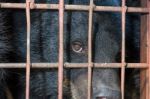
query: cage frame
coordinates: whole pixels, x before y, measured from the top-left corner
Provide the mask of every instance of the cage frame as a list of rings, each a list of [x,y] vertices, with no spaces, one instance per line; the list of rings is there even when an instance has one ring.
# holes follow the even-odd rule
[[[74,5],[64,4],[64,0],[59,0],[59,4],[49,4],[35,3],[34,0],[26,0],[26,3],[0,3],[0,8],[19,9],[25,9],[26,13],[27,27],[27,47],[26,51],[27,51],[26,59],[26,63],[0,63],[0,68],[26,68],[26,99],[29,99],[30,93],[29,89],[30,87],[30,68],[58,68],[58,99],[63,99],[63,84],[63,69],[66,68],[87,68],[88,70],[88,99],[91,99],[91,83],[92,75],[91,77],[92,69],[93,67],[98,68],[120,68],[121,70],[121,99],[124,99],[125,75],[125,68],[139,68],[141,69],[140,78],[140,99],[150,99],[150,47],[150,1],[148,0],[141,0],[142,6],[143,7],[127,7],[126,4],[126,0],[122,0],[122,5],[118,7],[119,6],[98,6],[93,4],[93,0],[90,0],[90,4],[88,5]],[[31,63],[30,58],[30,37],[31,27],[30,10],[34,10],[32,9],[43,9],[58,10],[59,12],[59,56],[58,63]],[[94,11],[118,12],[120,12],[122,16],[122,20],[121,24],[122,28],[122,41],[121,48],[122,46],[121,57],[121,63],[93,63],[92,60],[92,45],[91,41],[92,29],[92,16]],[[63,58],[63,27],[64,12],[65,10],[76,11],[85,11],[89,12],[89,19],[88,38],[88,63],[64,63]],[[140,53],[141,58],[140,63],[126,63],[125,58],[125,25],[126,13],[141,13],[143,14],[141,18],[141,43],[140,47],[141,51]]]

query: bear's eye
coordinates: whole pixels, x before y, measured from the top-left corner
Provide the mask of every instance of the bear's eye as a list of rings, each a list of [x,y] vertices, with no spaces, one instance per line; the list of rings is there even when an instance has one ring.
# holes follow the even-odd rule
[[[72,42],[71,46],[73,51],[77,53],[81,53],[83,49],[83,44],[82,43],[78,41],[73,41],[75,42]]]

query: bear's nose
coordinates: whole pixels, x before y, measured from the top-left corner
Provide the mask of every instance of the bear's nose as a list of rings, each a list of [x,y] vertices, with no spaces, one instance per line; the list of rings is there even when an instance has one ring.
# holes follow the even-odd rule
[[[108,98],[104,96],[99,96],[101,97],[96,97],[96,99],[108,99]]]

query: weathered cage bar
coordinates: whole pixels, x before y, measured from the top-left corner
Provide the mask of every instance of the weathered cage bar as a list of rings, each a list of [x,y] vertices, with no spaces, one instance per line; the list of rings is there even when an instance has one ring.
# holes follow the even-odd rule
[[[149,12],[149,14],[143,14],[141,18],[141,48],[140,46],[141,50],[141,63],[147,63],[148,65],[148,69],[145,69],[141,70],[140,85],[141,86],[140,89],[140,99],[150,99],[150,74],[149,70],[150,68],[150,39],[149,41],[150,37],[150,14]],[[150,1],[148,0],[141,0],[141,3],[142,7],[147,7],[149,10],[150,6]],[[150,9],[149,11],[150,12]]]
[[[58,44],[59,48],[59,53],[58,62],[59,60],[58,69],[58,99],[63,99],[63,56],[64,58],[63,52],[64,54],[63,48],[64,50],[63,43],[63,39],[64,25],[64,0],[59,0],[59,46]]]
[[[0,8],[22,9],[26,9],[27,29],[27,52],[26,63],[0,63],[0,68],[26,68],[26,99],[29,99],[29,94],[30,84],[29,86],[30,80],[30,68],[58,68],[58,99],[63,99],[63,85],[62,87],[63,81],[63,68],[88,68],[88,99],[91,99],[91,95],[92,75],[92,69],[93,67],[100,68],[121,68],[121,87],[122,99],[124,99],[125,69],[126,68],[141,68],[141,79],[140,81],[141,87],[140,94],[141,92],[140,99],[150,99],[150,83],[149,85],[150,79],[150,74],[149,70],[150,66],[150,39],[149,41],[150,35],[150,23],[149,25],[150,19],[150,14],[149,16],[150,11],[149,6],[150,8],[150,1],[148,0],[141,0],[142,4],[142,7],[126,7],[125,3],[126,1],[127,0],[122,0],[122,6],[120,7],[108,6],[99,6],[93,5],[93,0],[90,1],[90,5],[67,5],[69,4],[64,5],[64,0],[59,0],[59,4],[48,4],[34,3],[34,0],[26,0],[26,3],[0,3]],[[30,24],[31,26],[30,19],[30,10],[32,10],[33,9],[43,9],[58,10],[59,12],[59,56],[58,63],[31,63],[30,60],[30,33],[31,29]],[[93,11],[97,11],[116,12],[120,12],[122,15],[122,46],[121,63],[92,63],[92,34],[92,21]],[[63,58],[63,28],[64,10],[68,10],[75,11],[73,10],[82,11],[89,11],[89,23],[88,42],[88,63],[64,63]],[[141,13],[143,14],[141,18],[141,63],[126,63],[125,60],[125,25],[126,13]]]
[[[96,4],[93,10],[96,11],[101,11],[116,12],[121,12],[122,10],[122,8],[121,7],[109,6],[96,6]],[[26,4],[24,3],[0,3],[0,8],[4,8],[19,9],[24,9],[26,8]],[[34,7],[32,7],[30,6],[31,9],[45,9],[58,10],[59,5],[57,4],[44,4],[36,3],[35,2]],[[89,11],[90,6],[86,5],[70,5],[66,4],[65,6],[64,4],[64,9],[67,10],[72,10],[85,11]],[[127,7],[127,12],[128,12],[132,13],[130,12],[145,13],[149,13],[149,9],[144,7],[143,8],[139,7]]]
[[[122,65],[121,70],[121,99],[124,99],[124,95],[125,81],[125,27],[126,21],[125,23],[126,17],[126,9],[127,11],[126,4],[126,0],[122,0],[122,19],[121,17],[122,21],[122,25],[121,23],[122,27],[122,39],[121,52],[121,61]]]
[[[88,25],[89,23],[88,28],[88,99],[91,99],[92,95],[91,97],[92,93],[91,95],[92,90],[91,92],[92,88],[92,64],[93,66],[92,61],[92,25],[93,21],[92,23],[93,19],[93,15],[94,1],[92,0],[90,0],[90,4],[89,15],[89,21]]]
[[[30,65],[31,67],[30,63],[31,65],[30,58],[30,38],[31,30],[30,15],[30,5],[31,1],[30,0],[26,0],[26,17],[27,23],[26,21],[27,25],[27,46],[26,53],[27,51],[26,56],[26,92],[25,90],[26,94],[25,98],[27,99],[30,99],[29,95],[30,97]]]
[[[92,67],[93,66],[95,68],[121,68],[122,64],[120,63],[93,63]],[[58,63],[31,63],[31,67],[34,68],[58,68]],[[24,68],[26,67],[25,63],[0,63],[0,68]],[[88,64],[89,63],[64,63],[64,68],[87,68]],[[146,69],[148,68],[148,64],[146,63],[127,63],[125,64],[126,68],[137,68]]]
[[[148,1],[149,14],[148,15],[148,22],[147,20],[148,24],[147,23],[148,27],[148,34],[147,32],[148,36],[148,39],[147,37],[148,41],[147,40],[148,43],[148,59],[147,59],[149,66],[148,71],[147,69],[148,74],[147,75],[149,80],[148,83],[148,93],[147,93],[149,98],[147,99],[150,99],[150,1]]]

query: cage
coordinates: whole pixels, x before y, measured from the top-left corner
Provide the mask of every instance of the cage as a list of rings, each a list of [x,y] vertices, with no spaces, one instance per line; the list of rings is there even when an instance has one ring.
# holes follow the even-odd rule
[[[26,68],[26,94],[25,99],[29,99],[30,93],[30,69],[32,65],[32,68],[58,68],[58,99],[63,99],[63,69],[66,68],[87,68],[88,70],[88,99],[91,99],[92,75],[92,69],[93,67],[100,68],[120,68],[121,70],[121,80],[120,84],[121,88],[121,99],[124,99],[125,91],[125,70],[129,68],[139,68],[140,70],[140,99],[149,99],[150,97],[150,89],[149,84],[150,80],[149,67],[149,55],[150,57],[149,50],[150,52],[149,47],[150,42],[149,37],[150,36],[149,31],[149,11],[150,1],[148,0],[141,0],[141,7],[130,7],[126,6],[126,2],[128,2],[128,0],[122,0],[121,2],[121,6],[100,6],[94,5],[93,0],[90,0],[90,1],[89,5],[66,4],[65,5],[64,0],[59,0],[59,2],[55,4],[39,3],[37,3],[33,0],[26,0],[26,2],[24,3],[13,3],[9,2],[5,3],[0,3],[0,7],[6,9],[25,9],[26,13],[27,36],[26,38],[27,42],[26,57],[26,63],[0,63],[0,67],[3,68]],[[58,43],[59,48],[59,52],[58,57],[59,55],[58,63],[31,63],[30,48],[30,44],[31,24],[30,11],[33,10],[38,10],[36,9],[41,9],[58,10],[59,14],[59,38],[59,45]],[[121,15],[121,25],[122,35],[121,40],[122,38],[121,47],[121,62],[119,63],[96,63],[92,62],[92,31],[92,24],[93,12],[96,12],[94,11],[99,12],[113,12],[111,13],[119,12]],[[64,55],[64,45],[63,41],[64,37],[63,33],[64,29],[64,11],[84,11],[88,12],[89,16],[88,23],[89,21],[88,28],[88,62],[86,63],[64,63],[63,59]],[[127,13],[140,13],[141,15],[141,30],[140,41],[141,39],[140,48],[140,63],[127,63],[125,59],[125,47],[126,49],[125,42],[125,35],[126,21],[125,23]],[[107,99],[107,97],[103,96],[105,97],[97,97],[97,99]]]

